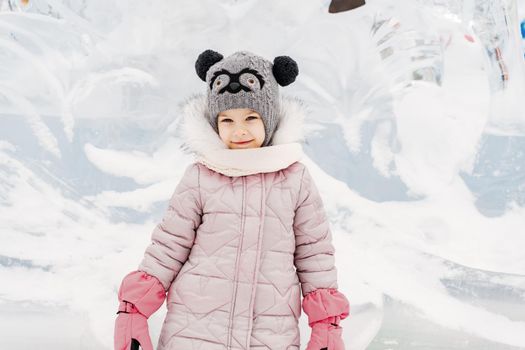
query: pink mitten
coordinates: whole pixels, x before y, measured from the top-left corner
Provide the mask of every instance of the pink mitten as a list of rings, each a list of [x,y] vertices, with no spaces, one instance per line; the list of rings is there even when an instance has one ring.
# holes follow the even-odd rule
[[[158,310],[163,303],[166,297],[166,292],[158,279],[142,271],[134,271],[125,276],[121,284],[118,294],[119,303],[118,315],[115,322],[114,337],[114,350],[129,350],[133,339],[139,342],[143,350],[153,350],[148,327],[147,320],[154,312]]]
[[[335,317],[331,317],[331,318],[314,323],[312,329],[310,340],[307,346],[306,350],[345,350],[344,344],[342,338],[342,327],[339,326]]]
[[[339,326],[339,321],[346,318],[349,314],[349,303],[345,296],[336,289],[318,289],[307,294],[303,300],[302,306],[305,312],[308,316],[308,323],[312,329],[311,337],[306,350],[344,350],[344,344],[342,338],[342,327]]]

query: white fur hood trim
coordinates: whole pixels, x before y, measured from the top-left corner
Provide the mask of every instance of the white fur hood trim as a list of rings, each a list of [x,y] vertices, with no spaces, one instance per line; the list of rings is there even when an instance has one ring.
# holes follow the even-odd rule
[[[184,152],[193,154],[196,160],[211,169],[228,176],[240,176],[277,171],[287,167],[303,158],[302,144],[304,137],[303,123],[307,110],[305,105],[299,98],[280,96],[279,122],[274,133],[272,145],[264,147],[244,149],[229,149],[220,138],[208,122],[208,115],[206,98],[205,94],[194,94],[181,103],[180,107],[182,118],[180,131],[183,142],[181,148]]]

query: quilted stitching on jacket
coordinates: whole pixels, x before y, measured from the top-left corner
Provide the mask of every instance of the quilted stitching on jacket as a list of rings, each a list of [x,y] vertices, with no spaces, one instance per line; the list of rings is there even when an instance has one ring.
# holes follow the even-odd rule
[[[200,349],[270,349],[274,350],[299,349],[300,341],[298,322],[301,312],[301,296],[317,288],[337,288],[330,228],[319,193],[306,167],[297,160],[290,164],[272,171],[241,176],[229,176],[213,170],[198,162],[189,165],[169,201],[168,209],[161,221],[153,230],[151,244],[147,248],[138,269],[157,277],[167,291],[167,314],[161,332],[157,350]],[[279,153],[266,152],[271,157],[279,157]],[[264,163],[272,163],[269,157]]]

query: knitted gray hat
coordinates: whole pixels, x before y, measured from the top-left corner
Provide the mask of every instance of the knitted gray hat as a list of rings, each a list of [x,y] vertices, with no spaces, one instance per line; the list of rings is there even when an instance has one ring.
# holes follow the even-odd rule
[[[239,108],[250,108],[256,111],[261,115],[265,129],[265,138],[261,146],[263,147],[271,144],[273,134],[278,124],[279,98],[279,92],[278,85],[286,86],[294,82],[298,72],[297,63],[291,58],[287,56],[279,56],[274,59],[273,63],[261,57],[246,51],[239,51],[225,58],[219,53],[208,49],[200,54],[196,60],[195,67],[198,76],[207,83],[208,118],[211,125],[218,135],[217,117],[219,113],[225,110]]]

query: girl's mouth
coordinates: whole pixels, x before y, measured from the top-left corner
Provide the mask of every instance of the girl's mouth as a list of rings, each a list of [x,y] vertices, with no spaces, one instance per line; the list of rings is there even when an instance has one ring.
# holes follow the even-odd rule
[[[246,144],[254,140],[247,140],[249,141],[239,142],[233,142],[231,143],[238,144]]]

